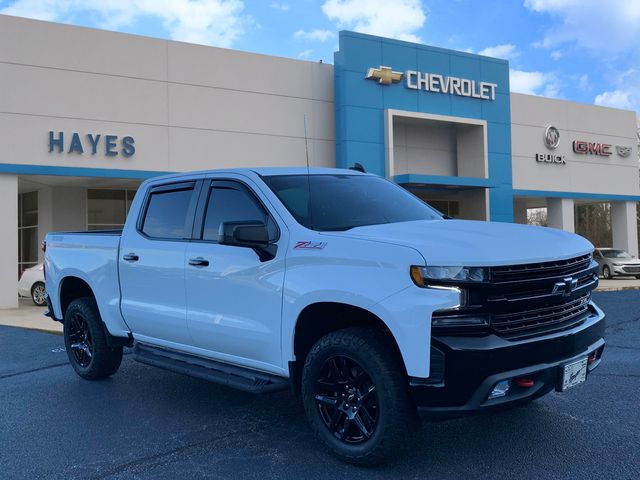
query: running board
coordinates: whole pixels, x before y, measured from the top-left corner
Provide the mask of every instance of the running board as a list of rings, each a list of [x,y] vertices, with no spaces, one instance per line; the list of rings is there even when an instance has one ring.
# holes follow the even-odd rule
[[[250,393],[264,393],[284,390],[290,387],[289,380],[278,376],[193,355],[148,345],[136,343],[133,353],[133,358],[139,362],[190,376],[202,379],[227,386]]]

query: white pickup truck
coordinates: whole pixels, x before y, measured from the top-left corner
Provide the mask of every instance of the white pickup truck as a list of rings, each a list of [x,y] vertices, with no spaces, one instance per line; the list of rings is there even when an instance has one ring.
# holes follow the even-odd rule
[[[136,360],[252,392],[268,392],[289,387],[300,394],[310,425],[320,439],[343,460],[372,465],[408,443],[406,436],[422,417],[446,417],[499,409],[528,402],[553,390],[562,391],[581,383],[599,363],[604,347],[604,314],[590,299],[598,280],[598,267],[592,258],[593,246],[582,237],[559,230],[511,224],[448,219],[394,183],[377,176],[350,170],[325,169],[268,168],[197,172],[159,177],[144,182],[136,195],[122,232],[48,233],[44,246],[48,315],[64,324],[64,339],[70,363],[81,377],[92,380],[110,376],[118,370],[125,347],[131,347]]]

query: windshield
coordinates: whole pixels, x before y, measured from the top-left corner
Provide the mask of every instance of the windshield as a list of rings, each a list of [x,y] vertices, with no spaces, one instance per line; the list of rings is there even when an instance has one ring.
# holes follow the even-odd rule
[[[364,175],[328,175],[301,175],[267,176],[262,178],[298,222],[308,228],[320,231],[341,231],[360,226],[420,220],[433,220],[442,218],[439,213],[401,187],[380,177]]]
[[[602,253],[604,257],[609,258],[632,258],[630,254],[622,250],[613,249],[609,250],[603,250]]]

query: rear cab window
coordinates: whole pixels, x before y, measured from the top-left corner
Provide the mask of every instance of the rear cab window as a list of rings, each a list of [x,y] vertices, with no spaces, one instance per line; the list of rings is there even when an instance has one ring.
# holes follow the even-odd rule
[[[190,238],[191,233],[189,228],[193,220],[194,196],[195,182],[181,182],[152,188],[146,200],[144,215],[139,229],[145,236],[155,239],[164,239],[177,240]]]

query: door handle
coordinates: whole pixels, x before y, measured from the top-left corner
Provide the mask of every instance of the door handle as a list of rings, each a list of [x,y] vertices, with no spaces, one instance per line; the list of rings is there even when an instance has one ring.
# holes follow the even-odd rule
[[[139,260],[139,256],[133,253],[131,253],[123,255],[123,260],[130,262],[136,262]]]
[[[198,258],[193,258],[188,260],[189,265],[199,267],[205,267],[209,266],[209,261],[201,257],[196,257]]]

